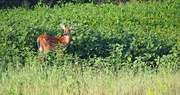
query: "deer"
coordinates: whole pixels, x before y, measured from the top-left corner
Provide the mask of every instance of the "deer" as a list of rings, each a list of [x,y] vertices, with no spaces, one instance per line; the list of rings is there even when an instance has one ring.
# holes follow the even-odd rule
[[[74,24],[73,24],[69,27],[65,27],[65,26],[64,24],[60,24],[60,26],[63,30],[63,32],[62,36],[53,37],[48,35],[49,34],[44,34],[40,35],[37,39],[37,43],[38,49],[40,52],[47,52],[58,49],[56,47],[59,45],[57,44],[62,44],[65,50],[67,48],[71,40],[71,34],[70,34],[72,29],[74,29]]]

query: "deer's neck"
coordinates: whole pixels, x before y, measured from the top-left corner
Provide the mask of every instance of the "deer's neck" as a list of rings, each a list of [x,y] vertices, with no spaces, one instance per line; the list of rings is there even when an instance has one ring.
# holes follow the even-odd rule
[[[71,39],[70,35],[63,35],[63,36],[56,38],[59,39],[60,42],[64,44],[69,44],[69,43]]]

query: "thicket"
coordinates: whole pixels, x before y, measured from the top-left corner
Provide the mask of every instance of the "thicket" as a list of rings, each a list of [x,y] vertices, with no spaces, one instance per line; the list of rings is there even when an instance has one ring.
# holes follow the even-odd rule
[[[46,5],[52,7],[56,4],[60,6],[67,3],[81,4],[88,3],[99,4],[112,3],[117,4],[131,2],[154,2],[154,1],[158,2],[162,2],[164,0],[1,0],[0,3],[0,8],[11,8],[20,6],[22,7],[31,8],[37,5]]]
[[[180,9],[180,3],[177,1],[168,1],[170,2],[156,3],[149,3],[147,4],[141,3],[119,4],[121,5],[107,4],[98,5],[90,4],[86,4],[76,5],[69,3],[62,7],[56,6],[52,8],[45,6],[37,6],[33,9],[20,8],[8,9],[4,9],[0,10],[0,46],[0,67],[2,71],[12,66],[16,67],[23,66],[27,64],[41,64],[56,65],[60,66],[65,65],[72,65],[77,64],[83,67],[90,67],[99,69],[108,68],[115,70],[118,70],[122,68],[130,68],[135,70],[135,71],[159,68],[164,67],[170,70],[177,70],[180,65]],[[59,26],[60,22],[68,26],[75,22],[75,28],[72,32],[72,40],[68,49],[64,51],[58,50],[45,54],[44,59],[40,58],[43,54],[38,52],[36,41],[37,37],[41,34],[46,33],[53,36],[61,35],[62,31]]]

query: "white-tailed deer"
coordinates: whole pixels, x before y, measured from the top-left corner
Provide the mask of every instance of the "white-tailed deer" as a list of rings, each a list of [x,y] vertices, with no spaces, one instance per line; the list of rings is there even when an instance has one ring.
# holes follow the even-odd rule
[[[60,43],[63,44],[64,48],[67,48],[69,43],[70,43],[71,37],[70,33],[73,28],[74,28],[74,24],[73,23],[70,27],[66,27],[62,24],[60,24],[60,26],[63,30],[64,31],[62,36],[56,37],[52,37],[46,34],[43,34],[38,37],[37,40],[38,49],[42,52],[46,51],[55,50],[57,45]]]

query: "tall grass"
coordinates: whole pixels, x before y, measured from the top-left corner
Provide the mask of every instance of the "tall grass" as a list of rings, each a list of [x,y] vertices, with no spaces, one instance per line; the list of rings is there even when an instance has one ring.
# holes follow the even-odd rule
[[[89,68],[84,68],[80,65],[68,66],[61,66],[63,67],[55,66],[30,65],[24,66],[26,67],[15,69],[10,69],[5,72],[1,72],[0,77],[0,94],[3,95],[180,95],[179,87],[180,89],[180,82],[179,80],[180,76],[180,72],[172,73],[166,72],[166,70],[162,70],[162,71],[158,73],[146,72],[139,72],[135,74],[132,70],[121,70],[117,72],[113,72],[107,69],[101,70]]]

